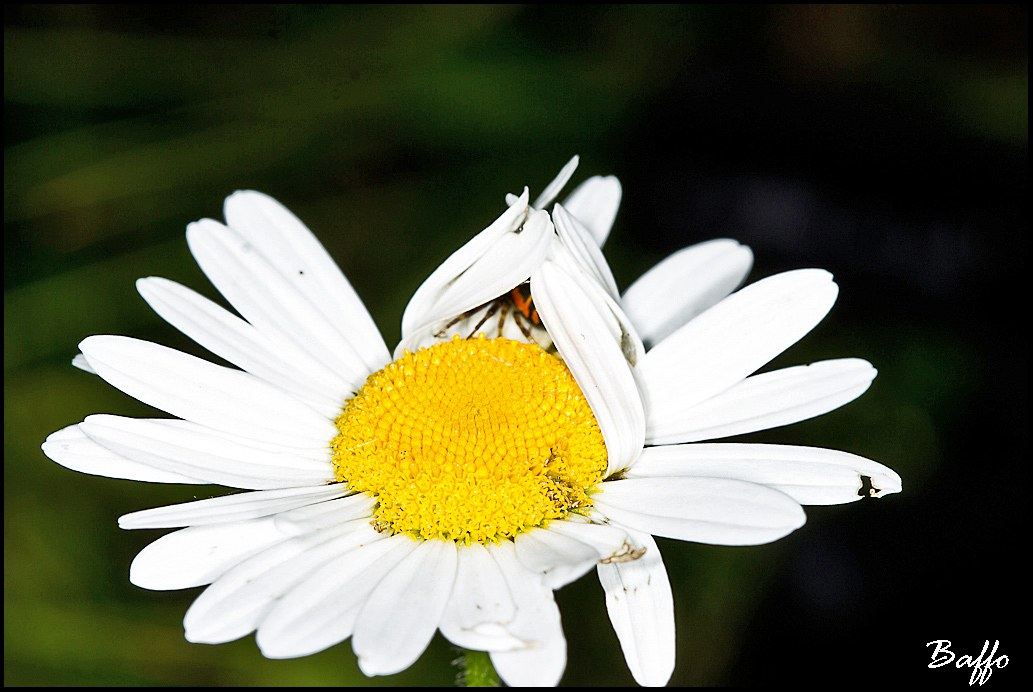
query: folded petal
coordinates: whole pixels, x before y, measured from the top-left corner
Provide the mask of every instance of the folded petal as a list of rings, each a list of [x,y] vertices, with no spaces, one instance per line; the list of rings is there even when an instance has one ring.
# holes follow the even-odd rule
[[[551,590],[534,574],[521,564],[516,555],[515,545],[509,541],[501,544],[488,544],[487,549],[503,574],[517,609],[517,616],[507,628],[513,635],[527,642],[527,648],[510,651],[491,651],[492,663],[503,681],[510,686],[554,686],[559,683],[566,665],[566,645],[559,613]]]
[[[137,419],[106,415],[89,416],[79,428],[93,440],[115,453],[159,469],[203,479],[209,483],[248,489],[269,489],[289,487],[308,487],[325,484],[334,478],[329,449],[316,452],[263,444],[217,431],[188,421],[157,419]]]
[[[693,318],[724,299],[744,281],[752,266],[753,256],[749,248],[729,239],[717,239],[691,246],[674,253],[653,267],[627,288],[621,299],[621,303],[643,340],[649,346],[658,343]]]
[[[547,528],[535,529],[518,535],[515,540],[516,554],[521,563],[531,571],[540,574],[545,585],[554,590],[576,580],[601,561],[628,554],[631,550],[627,533],[617,527],[595,524],[584,524],[565,521],[551,521]]]
[[[204,484],[210,481],[152,466],[139,460],[126,458],[99,444],[84,433],[77,423],[51,434],[42,445],[42,451],[52,460],[61,465],[74,471],[113,478],[163,483]]]
[[[329,418],[338,415],[345,400],[354,393],[353,387],[319,362],[278,335],[266,335],[247,322],[184,286],[157,276],[138,280],[136,288],[157,314],[203,347],[257,377],[295,396]]]
[[[283,277],[290,281],[294,288],[317,308],[329,328],[333,329],[355,349],[371,373],[390,362],[389,352],[371,316],[343,273],[311,231],[289,210],[273,198],[255,191],[238,191],[226,199],[224,209],[227,225],[239,233],[271,262]]]
[[[530,270],[521,278],[517,277],[522,271],[513,272],[513,260],[508,267],[500,264],[501,257],[493,250],[505,237],[509,247],[527,246],[533,248],[541,236],[549,235],[543,222],[547,215],[533,214],[528,204],[528,192],[525,188],[523,195],[515,199],[502,215],[445,260],[420,286],[409,301],[402,318],[402,341],[406,340],[416,331],[431,324],[446,320],[498,297],[525,280],[530,274]],[[533,215],[536,220],[531,229],[533,237],[523,239],[523,244],[520,238]],[[459,291],[453,286],[458,279],[471,272],[471,276],[464,282],[465,290]],[[506,281],[499,283],[499,273],[507,275]],[[485,280],[489,285],[476,285]],[[525,258],[509,258],[518,262]]]
[[[332,421],[285,393],[244,372],[220,366],[163,346],[125,337],[113,336],[92,336],[81,342],[80,348],[99,375],[112,385],[141,401],[180,418],[257,441],[310,448],[328,444],[337,433]]]
[[[622,194],[621,184],[615,176],[595,176],[580,184],[563,202],[563,207],[582,222],[600,248],[604,245],[612,228],[619,206]]]
[[[755,545],[777,540],[803,525],[806,518],[800,504],[784,493],[759,484],[721,478],[697,477],[647,477],[604,482],[597,487],[602,491],[592,497],[596,509],[614,523],[656,535],[702,543],[726,545]]]
[[[360,669],[366,676],[397,674],[412,665],[427,647],[439,625],[451,594],[457,569],[457,551],[455,542],[446,540],[427,540],[418,542],[415,548],[377,585],[359,614],[352,641]]]
[[[672,592],[667,572],[655,542],[648,533],[632,532],[633,537],[646,551],[636,560],[600,564],[597,568],[599,578],[605,592],[607,611],[619,640],[628,665],[636,681],[642,686],[662,686],[667,684],[673,672],[675,661],[675,624]]]
[[[673,477],[704,477],[733,479],[764,485],[778,490],[802,504],[819,505],[841,504],[855,501],[866,495],[876,497],[901,491],[901,478],[890,469],[869,459],[837,450],[786,445],[714,443],[708,444],[674,445],[646,448],[634,467],[627,472],[627,478],[648,478],[669,480]],[[865,489],[864,478],[868,478],[869,488]]]
[[[507,627],[516,617],[516,606],[501,570],[483,545],[475,542],[467,546],[458,545],[458,559],[456,577],[451,596],[440,625],[441,633],[457,646],[472,650],[501,651],[527,647],[527,643],[511,634]]]
[[[119,527],[125,529],[167,528],[229,522],[264,517],[326,501],[350,492],[345,484],[336,484],[312,487],[301,487],[240,493],[135,512],[119,517]]]
[[[688,409],[728,389],[758,369],[804,336],[828,313],[836,299],[838,288],[827,271],[806,269],[782,273],[750,285],[730,296],[683,326],[646,353],[639,366],[639,380],[651,421],[663,422],[682,417]]]
[[[645,417],[639,392],[626,353],[630,338],[621,336],[621,327],[616,317],[604,303],[586,291],[585,280],[579,281],[557,264],[550,260],[532,277],[531,290],[543,322],[583,393],[600,425],[608,453],[608,475],[631,464],[644,443]]]
[[[877,371],[866,361],[859,359],[837,359],[783,369],[749,377],[721,393],[689,409],[681,417],[657,416],[647,422],[647,444],[664,445],[728,437],[790,424],[827,413],[855,399],[867,390]]]

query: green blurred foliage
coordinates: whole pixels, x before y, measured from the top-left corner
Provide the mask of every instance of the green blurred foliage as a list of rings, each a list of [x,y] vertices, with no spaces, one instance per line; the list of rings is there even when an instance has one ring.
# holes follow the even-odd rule
[[[203,215],[221,219],[220,200],[235,189],[260,189],[278,198],[305,220],[338,261],[392,345],[407,298],[442,259],[502,212],[504,193],[541,189],[573,153],[583,156],[576,180],[618,171],[670,89],[730,43],[741,41],[767,60],[773,75],[819,94],[871,86],[948,128],[987,143],[1026,147],[1028,117],[1025,39],[999,28],[1014,20],[1007,10],[796,5],[765,9],[759,33],[738,37],[735,29],[753,9],[663,6],[545,7],[454,5],[386,6],[168,6],[27,5],[5,7],[5,237],[4,278],[5,684],[18,685],[450,685],[454,650],[439,637],[415,666],[398,676],[368,680],[359,673],[347,643],[306,659],[274,662],[261,657],[251,638],[215,647],[186,643],[180,619],[198,590],[155,594],[132,587],[126,579],[133,555],[156,536],[118,531],[116,516],[139,509],[220,494],[222,489],[153,486],[73,474],[44,458],[38,447],[48,434],[98,412],[149,416],[154,412],[69,365],[79,340],[99,332],[145,337],[202,356],[204,352],[161,322],[134,292],[133,280],[157,273],[216,297],[186,250],[182,227]],[[936,473],[945,433],[978,385],[981,355],[950,331],[834,323],[824,326],[780,365],[852,354],[871,359],[882,373],[863,403],[751,440],[835,447],[878,459],[899,470],[910,493]],[[747,549],[661,542],[675,587],[679,648],[676,685],[727,682],[755,608],[781,567],[787,542]],[[631,684],[595,579],[586,578],[558,593],[571,649],[566,684]],[[607,250],[622,288],[662,255],[635,242],[625,210]],[[999,50],[965,50],[956,40],[1000,30]],[[810,513],[816,532],[831,514]],[[626,200],[640,192],[624,177]]]

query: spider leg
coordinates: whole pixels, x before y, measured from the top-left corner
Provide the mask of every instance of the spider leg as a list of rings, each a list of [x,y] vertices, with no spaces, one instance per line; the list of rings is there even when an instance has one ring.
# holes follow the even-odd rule
[[[493,302],[484,315],[471,332],[467,338],[471,339],[484,324],[489,319],[497,312],[500,307],[500,301],[497,300]]]

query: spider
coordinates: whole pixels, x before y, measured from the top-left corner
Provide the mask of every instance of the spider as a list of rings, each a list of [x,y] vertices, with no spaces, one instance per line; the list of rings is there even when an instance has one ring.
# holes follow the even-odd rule
[[[466,338],[472,338],[484,324],[501,310],[501,314],[498,322],[498,337],[502,336],[504,325],[507,317],[512,313],[513,320],[522,333],[529,341],[537,343],[532,334],[532,329],[541,326],[541,321],[537,311],[534,307],[528,282],[524,282],[513,289],[508,293],[488,303],[461,314],[444,326],[436,335],[439,339],[454,325],[470,317],[487,306],[486,312]]]

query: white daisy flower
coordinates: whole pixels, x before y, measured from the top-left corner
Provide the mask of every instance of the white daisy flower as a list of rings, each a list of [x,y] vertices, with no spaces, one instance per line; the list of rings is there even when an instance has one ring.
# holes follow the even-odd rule
[[[402,319],[402,340],[392,357],[355,291],[310,231],[280,203],[257,192],[236,192],[225,201],[226,225],[207,219],[188,226],[187,241],[201,268],[242,319],[177,283],[154,277],[137,282],[142,296],[167,322],[239,369],[224,367],[154,344],[116,335],[84,339],[73,363],[175,418],[144,420],[97,414],[49,436],[42,449],[53,461],[80,472],[152,482],[226,485],[251,491],[122,516],[122,528],[180,528],[147,546],[132,563],[130,581],[149,589],[178,589],[210,584],[185,614],[186,638],[193,642],[224,643],[253,633],[268,658],[304,657],[350,638],[363,673],[379,676],[403,671],[420,656],[437,630],[459,647],[488,652],[501,678],[510,685],[556,685],[566,665],[566,645],[553,592],[596,566],[612,621],[637,682],[666,684],[675,665],[673,606],[668,576],[651,535],[730,545],[765,544],[804,524],[803,504],[833,504],[900,491],[900,477],[880,464],[844,452],[791,446],[699,442],[792,423],[832,410],[863,393],[876,373],[867,362],[850,358],[752,375],[811,329],[830,309],[838,291],[827,271],[803,270],[776,275],[735,292],[753,262],[749,250],[728,239],[704,243],[671,255],[620,295],[600,250],[615,218],[622,190],[615,178],[591,177],[548,214],[546,210],[577,166],[576,157],[533,204],[512,194],[502,216],[444,262],[415,293]]]

